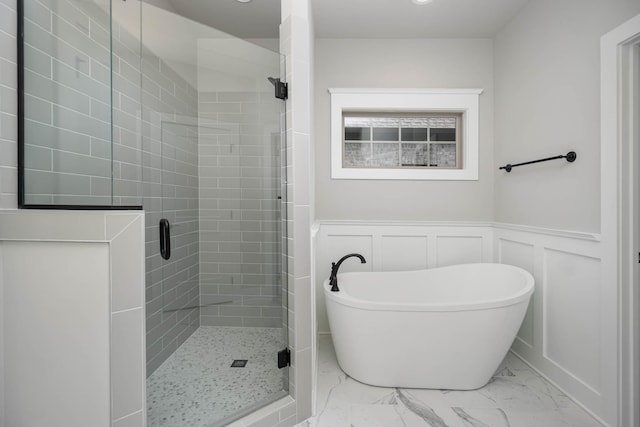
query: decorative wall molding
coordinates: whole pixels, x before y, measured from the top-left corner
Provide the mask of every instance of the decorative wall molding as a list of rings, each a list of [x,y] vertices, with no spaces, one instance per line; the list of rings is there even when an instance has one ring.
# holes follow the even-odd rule
[[[601,235],[596,233],[581,232],[568,230],[552,229],[540,227],[503,223],[492,223],[492,226],[496,229],[501,229],[527,232],[537,234],[576,239],[592,241],[597,241],[598,243],[601,239]]]
[[[535,231],[498,226],[494,227],[493,234],[495,262],[512,264],[528,270],[535,277],[536,289],[524,320],[511,350],[518,355],[545,377],[564,391],[595,417],[603,423],[606,395],[603,391],[609,375],[602,362],[606,358],[615,357],[606,346],[603,337],[616,331],[606,331],[602,322],[600,296],[606,286],[602,278],[602,243],[597,239],[592,239],[580,233],[574,235],[561,232],[550,234],[545,230]]]

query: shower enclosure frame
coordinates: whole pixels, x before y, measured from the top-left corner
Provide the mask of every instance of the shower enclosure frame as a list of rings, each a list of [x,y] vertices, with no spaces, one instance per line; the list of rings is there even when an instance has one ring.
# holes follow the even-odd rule
[[[25,125],[24,120],[25,114],[24,97],[25,99],[24,80],[24,0],[16,0],[17,28],[16,46],[17,50],[17,133],[17,199],[18,209],[61,210],[144,210],[142,205],[117,205],[53,204],[26,203],[25,199],[25,178],[24,174],[25,166]]]
[[[17,0],[16,4],[17,18],[17,81],[18,151],[18,187],[17,196],[19,209],[50,210],[78,210],[92,211],[145,210],[142,201],[145,197],[142,192],[138,196],[140,204],[115,205],[111,204],[67,204],[29,203],[25,193],[25,170],[26,166],[25,151],[25,51],[24,1],[30,0]],[[288,295],[287,289],[288,269],[287,265],[288,259],[286,248],[287,244],[287,214],[286,187],[287,183],[286,174],[287,170],[286,159],[286,132],[284,108],[287,92],[286,83],[277,78],[272,81],[276,92],[275,97],[283,101],[283,109],[281,113],[280,133],[282,146],[280,150],[280,164],[279,168],[281,172],[280,183],[280,196],[278,197],[280,217],[280,229],[279,237],[281,244],[281,249],[278,255],[281,259],[281,284],[283,304],[283,316],[288,317],[286,302]],[[285,348],[276,355],[274,353],[274,362],[277,357],[279,368],[290,366],[291,352],[286,341],[288,320],[284,319],[283,331],[285,338]],[[284,394],[277,396],[276,400],[288,394],[289,377],[288,372],[283,375]],[[111,199],[113,204],[115,196],[113,182],[113,169],[112,171]],[[112,85],[111,90],[110,108],[114,109],[113,100],[114,93]],[[111,121],[111,136],[113,144],[113,115]],[[243,413],[239,416],[247,415],[249,413]],[[114,162],[112,153],[111,164]],[[112,67],[109,72],[113,73]]]

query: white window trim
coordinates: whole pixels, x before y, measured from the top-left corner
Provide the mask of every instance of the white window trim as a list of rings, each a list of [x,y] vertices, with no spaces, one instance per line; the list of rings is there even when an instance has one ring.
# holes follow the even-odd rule
[[[479,96],[484,89],[375,89],[329,88],[331,99],[331,179],[414,180],[478,180],[479,126]],[[351,168],[343,168],[342,118],[344,111],[349,112],[455,112],[462,113],[462,133],[464,137],[462,148],[462,167],[458,169],[439,169],[435,168],[413,169]]]

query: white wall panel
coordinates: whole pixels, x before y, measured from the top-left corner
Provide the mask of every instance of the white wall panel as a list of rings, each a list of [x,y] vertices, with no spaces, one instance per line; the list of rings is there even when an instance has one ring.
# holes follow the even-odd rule
[[[441,267],[458,264],[469,263],[479,263],[483,261],[483,241],[482,237],[468,236],[437,236],[437,267]]]
[[[386,235],[381,237],[381,262],[383,271],[400,271],[426,269],[428,265],[427,254],[427,244],[428,240],[426,236],[398,236]]]
[[[7,322],[5,333],[5,387],[9,392],[6,396],[6,425],[110,426],[109,371],[109,268],[107,244],[44,242],[4,242],[4,303],[3,312]],[[35,261],[39,268],[32,268]]]
[[[516,265],[531,272],[536,282],[535,291],[522,326],[511,349],[542,374],[558,386],[597,418],[604,422],[604,410],[608,397],[606,392],[616,380],[616,349],[605,346],[602,336],[606,328],[603,322],[601,297],[606,290],[602,280],[600,268],[601,250],[600,235],[503,224],[495,224],[493,228],[496,259],[500,262]],[[615,330],[606,333],[615,334]]]
[[[545,253],[544,304],[543,331],[543,353],[546,358],[597,391],[600,389],[600,365],[601,345],[600,328],[601,314],[599,297],[601,280],[600,261],[593,258],[546,248]]]
[[[524,269],[533,275],[535,274],[534,267],[534,246],[530,244],[526,244],[503,239],[498,239],[498,245],[497,262],[516,266]],[[523,322],[516,339],[520,340],[525,344],[532,348],[534,341],[534,307],[536,303],[538,292],[534,290],[534,294],[531,299]],[[538,280],[535,287],[539,287]]]

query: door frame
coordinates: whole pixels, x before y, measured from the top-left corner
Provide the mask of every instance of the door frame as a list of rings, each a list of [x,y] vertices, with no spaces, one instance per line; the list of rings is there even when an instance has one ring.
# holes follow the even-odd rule
[[[638,99],[638,79],[631,76],[637,74],[640,39],[640,14],[601,37],[601,226],[603,252],[603,285],[616,286],[616,292],[608,292],[613,300],[603,302],[603,315],[609,331],[617,330],[617,334],[608,338],[608,345],[615,346],[617,357],[617,385],[615,390],[602,390],[606,400],[605,419],[612,426],[640,426],[640,413],[638,408],[640,363],[638,313],[640,306],[637,286],[638,238],[631,237],[640,233],[640,224],[635,218],[640,215],[640,186],[637,182],[640,165],[638,161],[638,133],[640,110]],[[602,361],[609,364],[613,361]]]

